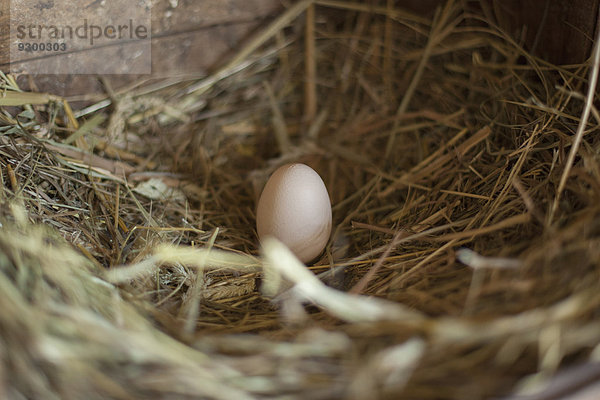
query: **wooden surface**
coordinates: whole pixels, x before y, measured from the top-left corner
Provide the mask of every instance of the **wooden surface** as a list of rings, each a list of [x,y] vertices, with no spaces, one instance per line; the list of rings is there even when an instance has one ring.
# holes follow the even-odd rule
[[[249,34],[282,11],[282,6],[280,0],[213,0],[207,1],[161,0],[156,2],[152,12],[152,69],[154,77],[186,75],[202,75],[208,69],[235,49]],[[86,75],[38,75],[33,78],[24,76],[19,77],[18,83],[26,88],[34,84],[34,89],[78,99],[84,94],[105,92],[96,76]],[[8,41],[9,37],[9,0],[0,0],[0,70],[8,73],[9,67]],[[141,78],[140,76],[123,75],[105,77],[115,89]]]
[[[597,23],[599,0],[526,0],[491,0],[491,4],[496,18],[501,26],[517,40],[523,38],[527,50],[555,64],[571,64],[582,63],[590,56]]]
[[[526,50],[555,64],[575,64],[584,62],[591,54],[592,39],[595,35],[600,0],[480,0],[478,4],[472,1],[470,4],[480,9],[486,17],[495,22],[518,42],[523,44]],[[439,5],[444,4],[445,0],[402,0],[398,2],[403,6],[417,12],[429,12]]]
[[[262,26],[284,8],[281,0],[217,0],[205,1],[159,0],[152,12],[152,67],[154,76],[201,74],[232,52],[249,34]],[[481,0],[483,10],[528,50],[554,63],[561,64],[581,63],[589,57],[596,25],[599,0]],[[25,88],[46,91],[76,99],[85,94],[105,92],[96,76],[76,76],[47,75],[31,77],[20,77],[19,82]],[[0,0],[0,71],[8,71],[9,52],[7,47],[9,34],[8,14],[9,0]],[[437,5],[442,4],[444,0],[402,0],[397,2],[402,7],[425,14],[431,14]],[[113,88],[121,87],[140,77],[123,75],[107,77]]]

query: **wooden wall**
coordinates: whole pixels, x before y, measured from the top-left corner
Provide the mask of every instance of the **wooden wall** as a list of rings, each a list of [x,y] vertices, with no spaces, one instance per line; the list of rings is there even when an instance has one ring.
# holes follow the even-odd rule
[[[182,74],[204,71],[229,52],[252,31],[263,25],[268,18],[282,9],[283,0],[241,0],[177,1],[177,7],[171,7],[168,0],[158,1],[152,15],[153,25],[153,70],[158,76],[175,72]],[[597,24],[599,0],[464,0],[471,6],[478,9],[494,20],[515,38],[522,39],[527,49],[553,63],[562,64],[581,63],[589,57]],[[40,76],[35,78],[36,89],[74,97],[86,93],[100,93],[104,90],[95,76]],[[8,71],[8,12],[9,0],[0,0],[0,71]],[[445,0],[396,0],[397,5],[422,13],[429,14]],[[116,87],[126,84],[137,77],[120,76],[110,78]]]

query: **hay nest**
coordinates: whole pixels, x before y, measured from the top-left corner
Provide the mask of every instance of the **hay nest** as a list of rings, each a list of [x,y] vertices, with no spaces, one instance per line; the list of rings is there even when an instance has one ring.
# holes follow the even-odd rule
[[[297,2],[245,45],[229,62],[202,80],[160,80],[88,100],[89,107],[73,111],[65,100],[52,95],[22,92],[13,76],[2,75],[0,162],[2,172],[0,234],[0,397],[10,399],[156,399],[347,398],[475,399],[506,395],[551,398],[589,388],[599,375],[600,311],[600,160],[599,115],[593,103],[598,62],[557,67],[529,54],[480,11],[450,1],[429,20],[392,7],[323,0]],[[321,259],[306,269],[279,242],[266,242],[259,251],[254,226],[256,200],[269,173],[290,160],[308,163],[323,176],[333,202],[334,234]]]

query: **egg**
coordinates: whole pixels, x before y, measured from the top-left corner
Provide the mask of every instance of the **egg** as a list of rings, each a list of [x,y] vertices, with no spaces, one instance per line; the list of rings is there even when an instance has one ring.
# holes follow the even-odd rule
[[[314,260],[323,250],[329,239],[332,223],[332,215],[330,199],[325,185],[318,173],[308,166],[300,163],[285,164],[277,169],[268,180],[258,202],[256,218],[257,232],[261,241],[268,236],[273,236],[284,244],[304,263]]]

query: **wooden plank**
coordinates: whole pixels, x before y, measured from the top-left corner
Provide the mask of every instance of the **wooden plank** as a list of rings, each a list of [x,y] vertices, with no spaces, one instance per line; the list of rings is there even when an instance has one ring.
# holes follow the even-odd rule
[[[280,0],[226,0],[210,2],[164,1],[157,2],[152,12],[152,29],[153,77],[197,74],[201,75],[214,66],[243,42],[249,35],[282,10]],[[505,30],[528,50],[551,62],[559,64],[572,64],[584,62],[590,54],[600,0],[564,0],[560,1],[538,0],[481,0],[482,7]],[[106,92],[96,76],[76,75],[38,75],[20,77],[18,82],[23,88],[65,96],[75,100]],[[9,68],[9,22],[10,0],[0,0],[0,70],[7,72]],[[443,0],[403,0],[402,7],[411,11],[431,15],[436,6],[443,4]],[[106,77],[112,88],[117,89],[137,80],[141,77],[122,75]]]
[[[191,75],[200,76],[236,49],[249,35],[281,12],[282,8],[280,0],[233,0],[207,1],[188,1],[164,0],[156,3],[152,11],[152,77]],[[30,76],[21,76],[18,81],[22,88],[51,93],[75,99],[79,99],[94,93],[101,94],[106,92],[97,77],[88,75],[34,75],[32,81]],[[10,0],[0,0],[0,71],[9,72],[9,50],[8,45],[10,36],[9,23]],[[106,78],[115,91],[143,77],[136,75],[106,76]]]
[[[519,42],[523,38],[526,49],[550,62],[558,64],[574,64],[584,62],[591,54],[592,43],[596,28],[599,0],[564,0],[560,1],[550,0],[490,0],[496,17],[501,26]]]

